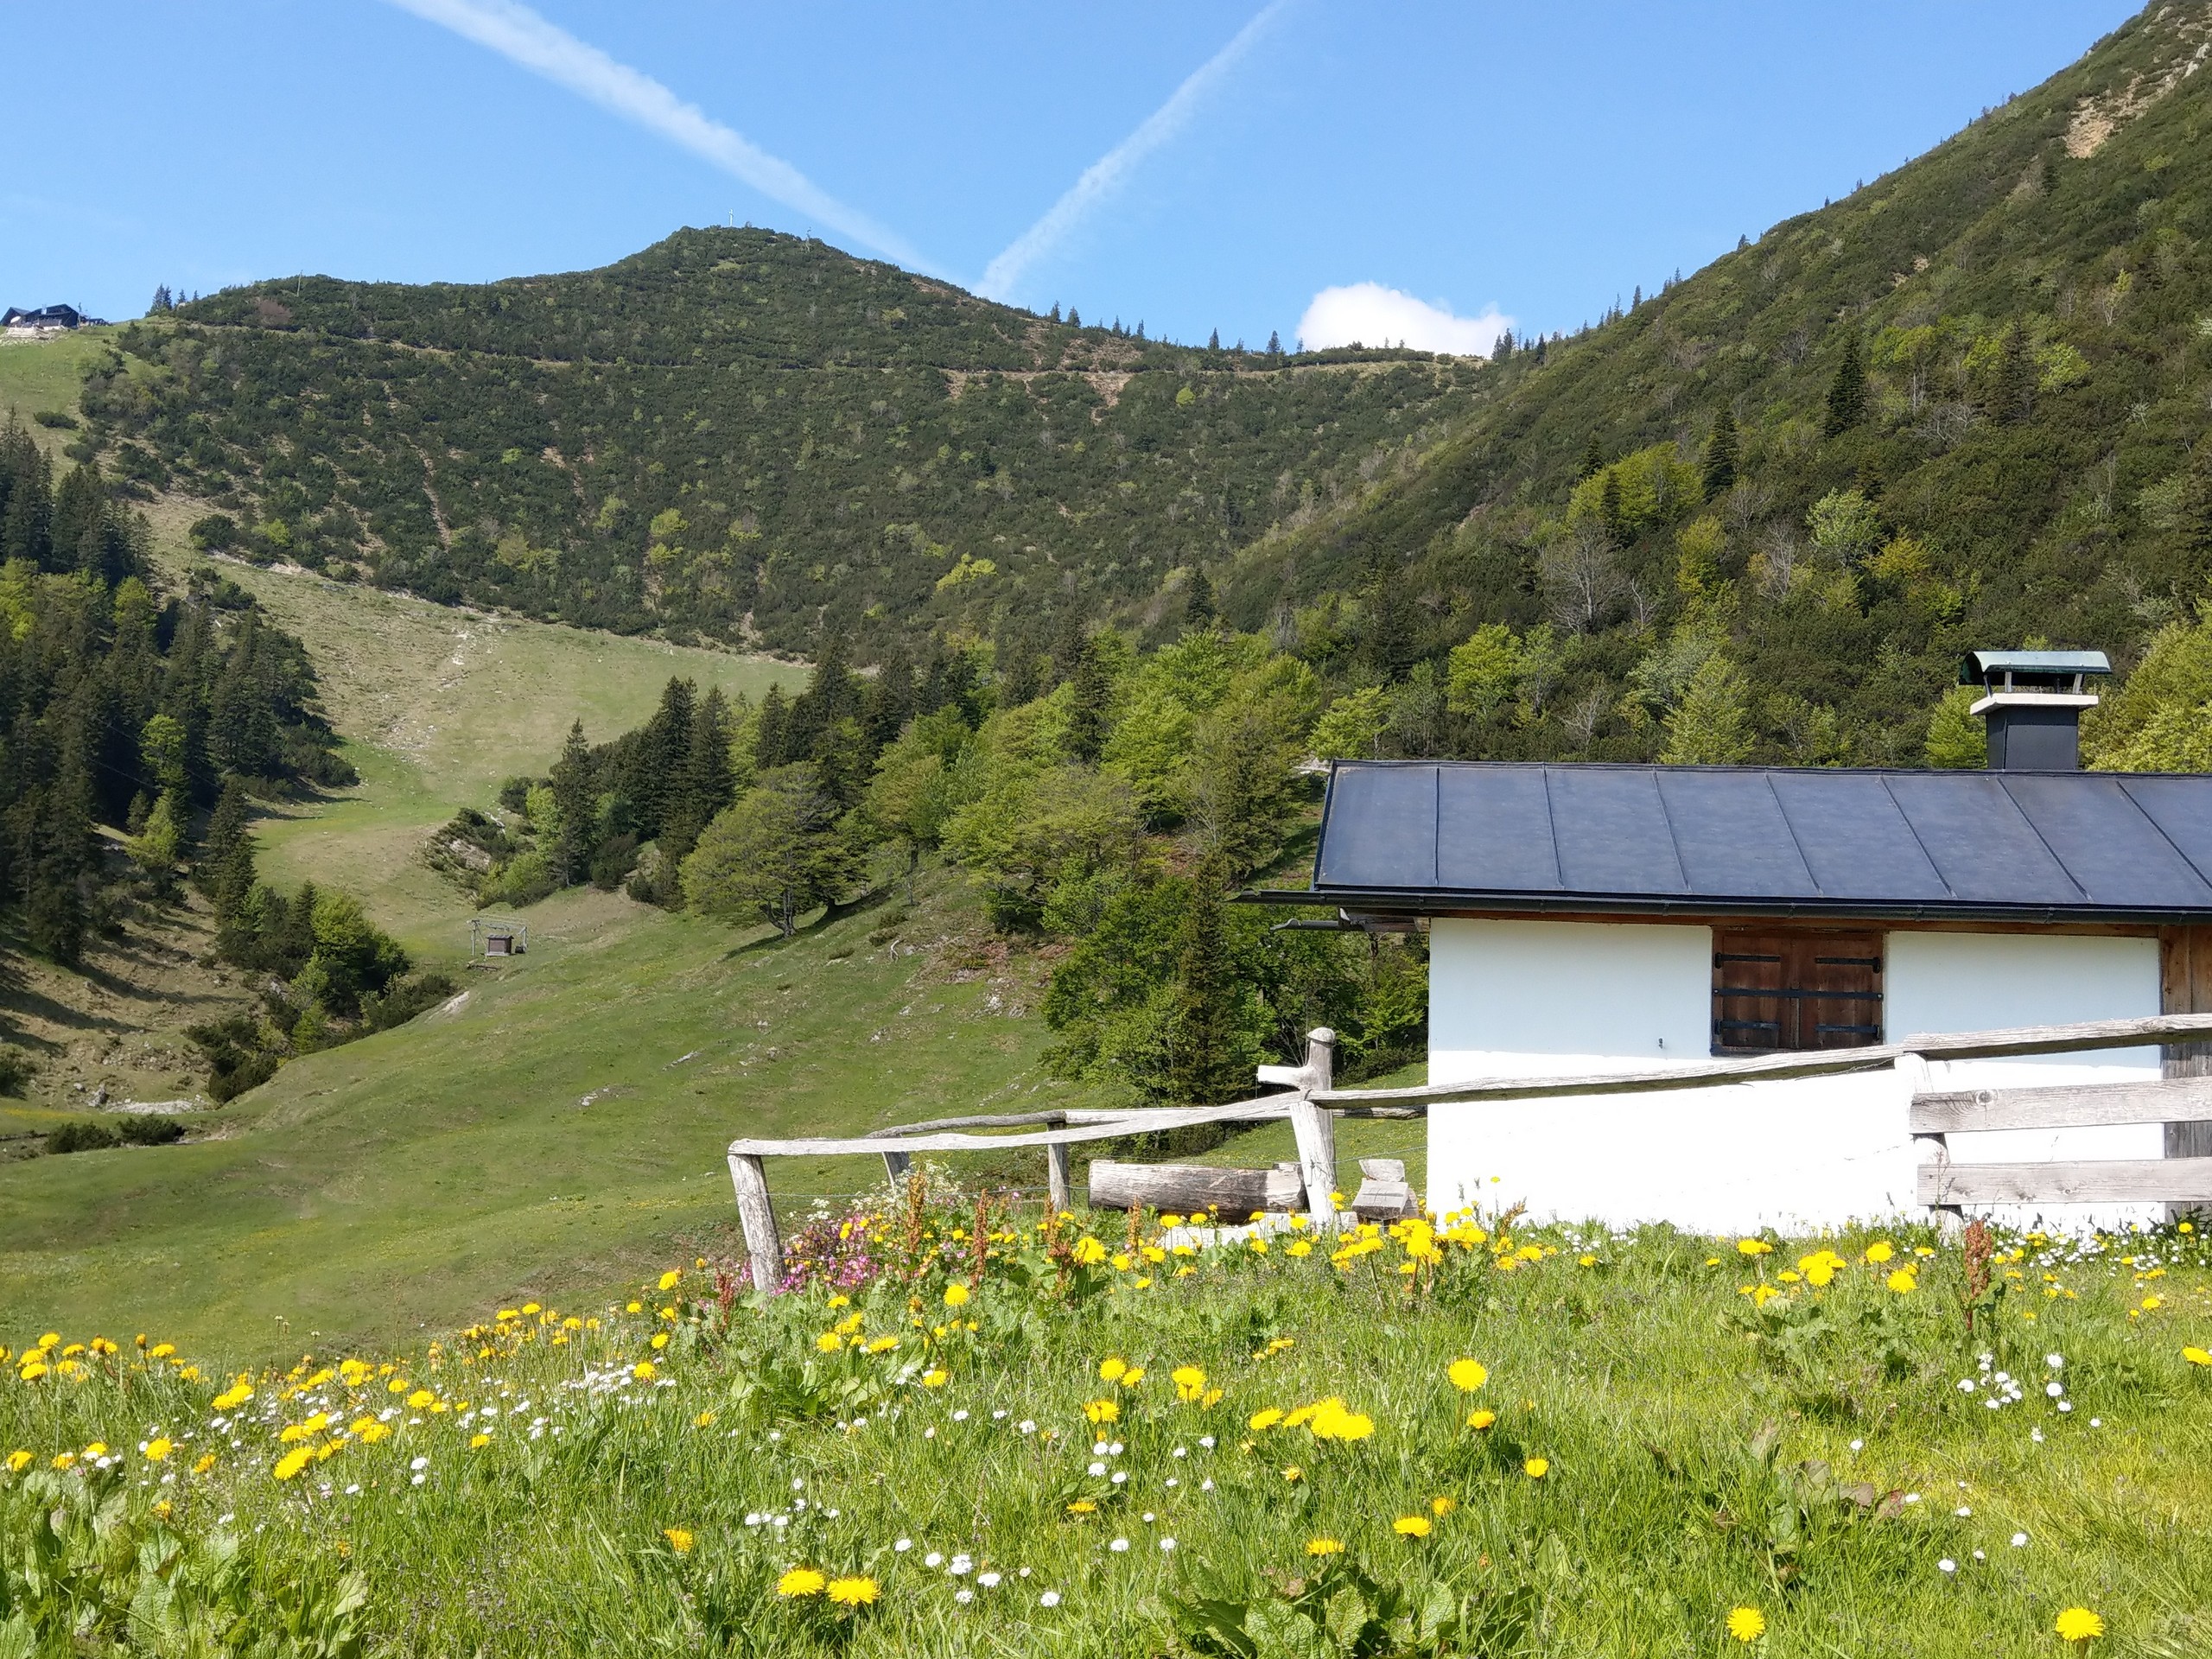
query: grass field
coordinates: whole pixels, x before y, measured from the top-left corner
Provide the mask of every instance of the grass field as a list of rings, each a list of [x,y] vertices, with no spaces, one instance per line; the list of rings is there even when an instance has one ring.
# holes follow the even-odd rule
[[[58,451],[72,436],[71,432],[35,424],[33,416],[42,410],[77,416],[79,390],[86,368],[105,353],[110,329],[86,329],[46,340],[0,340],[0,424],[11,415],[50,452]]]
[[[514,1300],[444,1343],[353,1354],[325,1337],[293,1370],[233,1377],[160,1344],[102,1350],[87,1319],[60,1321],[0,1375],[0,1535],[35,1538],[39,1550],[0,1550],[0,1636],[23,1651],[98,1650],[127,1629],[137,1650],[201,1651],[225,1625],[297,1633],[287,1654],[1239,1655],[1240,1659],[1761,1654],[1774,1659],[2200,1655],[2212,1647],[2205,1473],[2212,1448],[2212,1290],[2201,1239],[2169,1230],[2089,1243],[2000,1238],[1988,1290],[1974,1296],[1961,1250],[1919,1229],[1797,1241],[1513,1229],[1488,1216],[1253,1248],[1179,1246],[1173,1236],[1039,1228],[961,1203],[877,1213],[850,1230],[837,1283],[751,1299],[683,1259],[609,1305]]]
[[[223,572],[254,593],[276,622],[307,642],[330,717],[363,779],[360,786],[299,805],[274,807],[257,825],[267,877],[287,886],[304,878],[346,887],[363,898],[379,923],[425,957],[458,957],[466,951],[466,895],[423,864],[423,839],[462,805],[488,805],[507,776],[543,773],[556,758],[571,721],[581,718],[592,741],[603,741],[645,721],[672,675],[758,698],[772,683],[800,684],[804,670],[776,661],[472,613],[315,576],[226,562]],[[173,571],[185,561],[174,549],[162,556]]]

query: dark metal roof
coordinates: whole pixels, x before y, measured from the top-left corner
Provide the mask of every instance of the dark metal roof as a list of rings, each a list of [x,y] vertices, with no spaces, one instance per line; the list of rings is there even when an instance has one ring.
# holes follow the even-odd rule
[[[1994,674],[2008,671],[2037,675],[2110,674],[2112,671],[2107,655],[2102,651],[2053,651],[1981,650],[1967,652],[1961,667],[1961,683],[1972,683]]]
[[[1311,893],[1256,894],[1273,903],[1325,902],[1360,910],[1721,913],[2064,921],[2212,921],[2212,775],[1341,761],[1332,767]]]

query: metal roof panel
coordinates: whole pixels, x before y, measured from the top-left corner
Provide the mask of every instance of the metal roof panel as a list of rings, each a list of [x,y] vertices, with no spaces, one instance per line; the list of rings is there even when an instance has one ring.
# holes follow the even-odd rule
[[[1666,810],[1688,891],[1698,893],[1731,892],[1746,897],[1806,897],[1821,892],[1765,773],[1749,770],[1658,768],[1652,773]]]
[[[2044,905],[2077,904],[2088,897],[2032,827],[2005,787],[2003,772],[1979,771],[1930,772],[1885,773],[1885,783],[1952,893],[1963,899]]]
[[[1474,768],[1453,766],[1440,768],[1435,867],[1439,887],[1473,890],[1556,891],[1562,887],[1545,767],[1507,765]]]
[[[2119,774],[1993,773],[2074,880],[2097,903],[2149,907],[2212,906],[2212,885],[2177,851],[2171,838],[2134,803]]]
[[[1437,884],[1438,768],[1433,766],[1340,763],[1332,772],[1316,873],[1316,882],[1337,886],[1427,887]]]
[[[1681,866],[1652,767],[1555,766],[1548,768],[1559,868],[1563,885],[1572,891],[1592,893],[1637,893],[1687,894],[1691,889]]]

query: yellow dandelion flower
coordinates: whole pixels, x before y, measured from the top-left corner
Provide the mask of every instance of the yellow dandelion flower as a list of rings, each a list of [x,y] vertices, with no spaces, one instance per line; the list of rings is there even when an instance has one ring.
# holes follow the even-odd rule
[[[1429,1516],[1415,1514],[1398,1516],[1393,1522],[1393,1531],[1399,1535],[1412,1538],[1424,1538],[1431,1534],[1433,1523]]]
[[[295,1478],[314,1458],[313,1448],[304,1446],[297,1446],[278,1460],[272,1471],[276,1478],[281,1481]]]
[[[1119,1386],[1124,1389],[1134,1389],[1141,1382],[1146,1374],[1146,1369],[1141,1366],[1132,1366],[1123,1371],[1118,1380]]]
[[[421,1410],[429,1408],[437,1403],[436,1396],[428,1389],[417,1389],[407,1396],[405,1403],[410,1409]]]
[[[480,1432],[473,1435],[468,1444],[471,1449],[480,1449],[491,1444],[492,1436],[486,1433]]]
[[[1086,1403],[1083,1408],[1084,1415],[1094,1425],[1108,1424],[1117,1421],[1120,1415],[1120,1406],[1113,1399],[1098,1399]]]
[[[1281,1408],[1268,1408],[1254,1414],[1249,1421],[1249,1428],[1254,1432],[1262,1432],[1284,1421],[1285,1414]]]
[[[1895,1253],[1893,1245],[1888,1241],[1883,1239],[1870,1245],[1864,1255],[1864,1259],[1869,1265],[1882,1265],[1891,1260]]]
[[[1122,1376],[1128,1368],[1126,1361],[1118,1357],[1110,1356],[1099,1363],[1098,1376],[1103,1382],[1112,1382]]]
[[[1458,1507],[1457,1500],[1447,1496],[1440,1496],[1432,1499],[1430,1506],[1433,1514],[1439,1518],[1446,1517]]]
[[[695,1546],[696,1540],[694,1533],[684,1528],[672,1528],[663,1529],[663,1535],[673,1552],[680,1555],[689,1554]]]
[[[1917,1287],[1916,1271],[1910,1266],[1895,1270],[1888,1275],[1885,1281],[1888,1289],[1897,1294],[1909,1294],[1916,1291]]]
[[[664,1293],[675,1287],[680,1281],[682,1276],[680,1271],[672,1269],[663,1273],[658,1282],[658,1289]]]
[[[1773,1247],[1764,1240],[1749,1237],[1739,1239],[1736,1248],[1739,1254],[1748,1258],[1772,1253]]]
[[[1309,1540],[1306,1547],[1306,1555],[1313,1557],[1324,1557],[1343,1554],[1345,1547],[1341,1541],[1328,1537],[1315,1537]]]
[[[2061,1639],[2070,1643],[2085,1643],[2105,1634],[2105,1626],[2100,1614],[2083,1607],[2073,1606],[2062,1611],[2056,1618],[2055,1629]]]
[[[879,1596],[879,1586],[873,1578],[863,1576],[850,1576],[830,1581],[826,1587],[829,1600],[838,1605],[857,1608],[873,1604]]]
[[[1479,1430],[1486,1430],[1493,1427],[1497,1420],[1497,1412],[1489,1408],[1478,1408],[1470,1414],[1467,1421],[1468,1427]]]
[[[73,1466],[77,1459],[73,1452],[64,1452],[56,1455],[51,1461],[50,1466],[56,1470],[66,1470]]]
[[[174,1449],[173,1441],[166,1437],[156,1437],[145,1443],[142,1448],[142,1454],[147,1461],[158,1463],[166,1459]]]
[[[216,1411],[228,1412],[254,1397],[254,1390],[249,1384],[240,1382],[213,1398],[211,1405]]]
[[[925,1388],[935,1389],[944,1387],[949,1380],[949,1374],[942,1369],[931,1369],[923,1374],[920,1381]]]
[[[1108,1250],[1096,1238],[1085,1237],[1077,1242],[1072,1251],[1073,1261],[1079,1266],[1095,1266],[1108,1260]]]
[[[33,1454],[27,1450],[19,1449],[11,1452],[5,1461],[5,1468],[10,1474],[20,1473],[34,1461]]]
[[[1738,1605],[1728,1613],[1726,1623],[1728,1634],[1739,1643],[1748,1644],[1757,1641],[1766,1632],[1767,1622],[1762,1611],[1753,1605]]]
[[[815,1339],[815,1345],[817,1351],[825,1353],[837,1352],[843,1340],[836,1331],[823,1332]]]
[[[1455,1388],[1465,1392],[1477,1391],[1486,1383],[1489,1373],[1482,1363],[1473,1358],[1465,1357],[1452,1361],[1447,1370],[1449,1380]]]
[[[2191,1345],[2182,1349],[2182,1357],[2188,1364],[2202,1367],[2212,1367],[2212,1352],[2202,1347]]]
[[[955,1308],[965,1306],[971,1299],[970,1288],[965,1283],[955,1282],[947,1286],[944,1293],[944,1301],[945,1306]]]
[[[48,1375],[49,1367],[42,1362],[33,1360],[23,1363],[19,1371],[19,1379],[24,1382],[32,1382]]]
[[[1096,1512],[1098,1506],[1095,1501],[1085,1499],[1080,1499],[1069,1503],[1066,1506],[1066,1512],[1071,1515],[1080,1516],[1089,1515]]]
[[[1524,1473],[1531,1479],[1542,1479],[1548,1473],[1550,1466],[1548,1459],[1541,1457],[1535,1457],[1528,1459],[1524,1464]]]
[[[717,1414],[712,1409],[701,1411],[695,1418],[695,1427],[702,1428],[711,1426],[717,1419]]]
[[[174,1344],[164,1342],[154,1345],[149,1351],[150,1357],[158,1359],[169,1357],[175,1354],[176,1351]]]
[[[1282,1478],[1287,1483],[1295,1484],[1303,1480],[1306,1475],[1300,1465],[1288,1465],[1281,1471]]]
[[[639,1361],[632,1369],[632,1376],[641,1381],[651,1381],[658,1376],[658,1369],[650,1359]]]
[[[377,1444],[391,1437],[393,1431],[388,1423],[370,1421],[355,1430],[356,1437],[362,1444],[368,1445]]]
[[[779,1596],[794,1599],[818,1595],[826,1588],[827,1580],[823,1573],[810,1567],[795,1567],[783,1573],[777,1581],[776,1591]]]
[[[204,1454],[194,1463],[192,1471],[194,1476],[204,1475],[214,1467],[217,1462],[216,1455],[211,1452]]]

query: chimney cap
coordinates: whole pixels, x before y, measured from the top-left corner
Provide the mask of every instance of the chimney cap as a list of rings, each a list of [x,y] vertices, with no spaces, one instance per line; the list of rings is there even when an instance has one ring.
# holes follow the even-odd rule
[[[1978,650],[1968,652],[1961,665],[1960,684],[1983,683],[1995,676],[2037,677],[2069,677],[2089,674],[2107,675],[2113,672],[2107,654],[2101,651],[2073,651]]]

